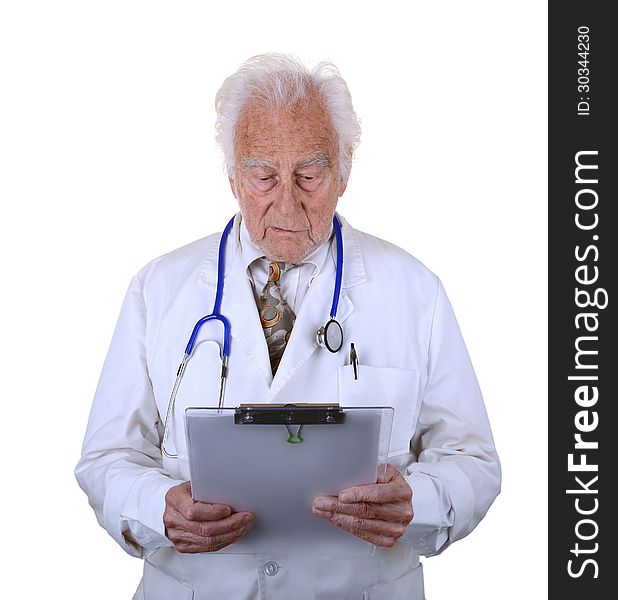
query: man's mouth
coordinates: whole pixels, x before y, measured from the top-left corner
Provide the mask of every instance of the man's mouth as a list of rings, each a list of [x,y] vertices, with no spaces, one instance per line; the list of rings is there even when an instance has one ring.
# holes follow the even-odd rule
[[[279,233],[289,233],[293,234],[295,233],[299,233],[303,230],[295,230],[283,228],[272,226],[271,229],[276,232]]]

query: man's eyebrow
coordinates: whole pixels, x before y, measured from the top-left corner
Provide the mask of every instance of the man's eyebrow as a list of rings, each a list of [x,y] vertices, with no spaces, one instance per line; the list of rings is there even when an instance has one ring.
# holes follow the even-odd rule
[[[332,165],[332,161],[326,154],[320,153],[308,159],[301,161],[296,164],[296,169],[298,169],[315,166],[322,166],[330,168]]]
[[[275,165],[269,161],[252,157],[246,157],[241,159],[241,166],[243,169],[258,168],[265,168],[276,169]]]
[[[294,168],[299,169],[315,166],[322,166],[330,168],[332,165],[331,159],[326,155],[322,153],[319,153],[309,158],[301,161],[299,161]],[[260,168],[266,168],[275,170],[277,168],[275,164],[267,160],[254,157],[245,157],[241,159],[241,168],[245,169]]]

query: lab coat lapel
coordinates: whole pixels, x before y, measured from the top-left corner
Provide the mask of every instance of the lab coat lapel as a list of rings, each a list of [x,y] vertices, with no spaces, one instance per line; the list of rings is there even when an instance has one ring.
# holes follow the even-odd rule
[[[309,358],[318,347],[316,336],[317,330],[328,322],[333,295],[335,279],[336,246],[334,242],[322,271],[310,287],[304,299],[282,359],[271,386],[271,393],[274,398],[285,385]],[[354,305],[345,289],[366,281],[364,266],[359,244],[354,231],[340,216],[342,227],[344,254],[343,286],[341,291],[337,313],[337,320],[343,325],[345,321],[353,312]],[[320,351],[329,352],[321,347]],[[344,328],[344,346],[346,337]]]
[[[275,376],[271,388],[271,393],[273,397],[280,392],[283,387],[310,357],[318,347],[316,336],[317,330],[328,321],[332,297],[333,277],[320,277],[320,281],[316,280],[307,293],[294,325],[290,338]],[[354,311],[354,306],[346,293],[342,289],[337,317],[339,322],[343,325],[344,321]],[[328,351],[323,349],[319,351]]]

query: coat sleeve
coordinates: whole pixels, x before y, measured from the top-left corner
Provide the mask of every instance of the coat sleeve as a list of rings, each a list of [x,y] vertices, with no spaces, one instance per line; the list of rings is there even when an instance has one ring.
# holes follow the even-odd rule
[[[403,473],[412,489],[414,517],[402,539],[409,542],[419,553],[427,556],[439,553],[451,543],[465,536],[472,531],[484,516],[500,490],[501,473],[500,466],[482,397],[473,368],[451,306],[439,280],[428,352],[427,383],[423,392],[418,422],[411,444],[411,450],[417,461],[410,464]]]
[[[154,399],[146,361],[146,312],[140,279],[137,275],[132,281],[125,298],[95,394],[82,451],[75,473],[80,486],[86,492],[100,524],[130,555],[143,556],[158,547],[172,544],[166,537],[162,517],[165,506],[165,494],[169,488],[182,482],[172,478],[163,469],[159,437],[159,415]]]

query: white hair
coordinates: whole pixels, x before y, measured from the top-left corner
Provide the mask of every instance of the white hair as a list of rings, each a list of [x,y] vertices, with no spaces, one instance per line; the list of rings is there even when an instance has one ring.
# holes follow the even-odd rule
[[[257,98],[274,108],[283,109],[291,108],[313,96],[320,100],[330,117],[331,123],[337,135],[339,178],[346,183],[350,174],[353,154],[360,141],[360,123],[354,111],[349,90],[335,65],[329,62],[321,62],[311,70],[295,57],[283,54],[269,53],[255,56],[246,61],[235,73],[226,79],[216,95],[215,106],[217,112],[216,129],[216,139],[223,151],[226,168],[230,176],[235,177],[235,142],[236,126],[242,111],[249,101]]]

